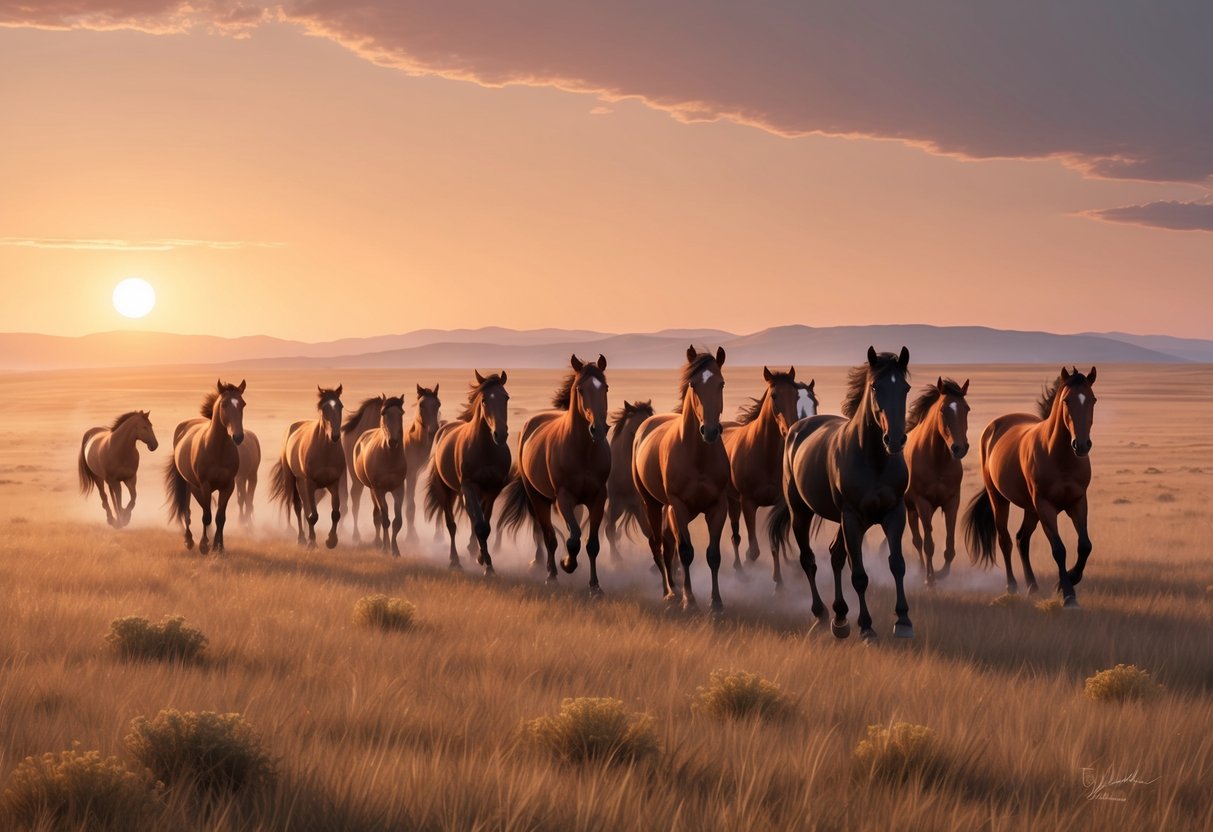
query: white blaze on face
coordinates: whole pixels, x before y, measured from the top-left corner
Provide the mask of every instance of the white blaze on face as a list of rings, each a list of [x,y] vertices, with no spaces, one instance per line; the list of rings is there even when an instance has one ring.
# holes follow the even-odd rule
[[[1080,405],[1085,405],[1086,398],[1085,394],[1079,393],[1077,394],[1078,400]]]
[[[897,383],[898,381],[898,377],[895,373],[891,376],[893,383]]]
[[[231,406],[236,407],[240,406],[239,405],[239,399],[235,398],[231,398],[229,401]]]
[[[702,379],[702,383],[706,384],[712,376],[712,372],[709,370],[704,370],[701,377]]]
[[[797,412],[798,418],[807,418],[816,415],[816,404],[805,387],[798,390]]]
[[[958,414],[959,410],[959,402],[953,402],[948,406],[954,414]]]
[[[603,386],[603,382],[595,377],[591,379],[593,386],[597,389],[601,389]]]

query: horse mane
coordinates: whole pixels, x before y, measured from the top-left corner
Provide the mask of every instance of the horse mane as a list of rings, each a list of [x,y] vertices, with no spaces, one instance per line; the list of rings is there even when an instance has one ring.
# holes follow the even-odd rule
[[[416,399],[419,402],[423,398],[427,396],[437,398],[437,395],[432,388],[421,387]]]
[[[142,411],[130,411],[119,416],[113,421],[109,427],[110,432],[116,430],[124,423],[131,418],[142,415]]]
[[[1076,370],[1070,374],[1069,379],[1064,379],[1060,374],[1050,385],[1042,389],[1042,393],[1037,402],[1037,411],[1041,420],[1047,420],[1050,416],[1057,396],[1062,386],[1071,388],[1087,382],[1087,376]]]
[[[908,432],[925,418],[932,405],[940,399],[945,393],[963,398],[965,394],[960,385],[951,377],[943,379],[944,389],[942,393],[936,385],[929,385],[923,389],[918,397],[909,407],[906,418],[906,431]]]
[[[715,356],[709,353],[702,352],[697,354],[693,360],[689,360],[682,368],[679,383],[679,389],[677,402],[672,412],[682,414],[682,407],[692,378],[703,369],[709,361],[715,361]]]
[[[383,401],[383,396],[375,396],[362,401],[357,410],[347,416],[341,428],[341,432],[348,435],[354,432],[370,407],[382,407]]]
[[[788,372],[771,371],[771,377],[767,388],[759,398],[751,398],[748,404],[741,405],[735,420],[739,425],[746,425],[757,419],[763,404],[769,396],[769,385],[782,381],[796,386],[796,382]]]
[[[564,378],[551,399],[552,408],[560,410],[567,410],[571,403],[571,396],[572,388],[578,378],[579,374],[575,372],[569,372]],[[605,382],[605,377],[596,364],[588,363],[583,367],[583,372],[589,371],[593,377]]]
[[[488,388],[494,385],[500,386],[503,384],[500,374],[492,374],[484,378],[482,382],[470,384],[466,403],[454,419],[457,421],[470,422],[475,411],[476,406]]]
[[[220,396],[230,393],[241,395],[238,386],[233,384],[224,384],[222,391],[210,391],[204,398],[199,411],[203,417],[209,419],[213,418],[213,409]]]
[[[403,397],[387,397],[381,405],[381,410],[385,410],[393,407],[397,407],[403,410],[405,407],[405,403]]]
[[[651,417],[655,412],[650,400],[629,403],[631,408],[621,407],[610,415],[611,431],[611,437],[614,438],[622,429],[629,416],[638,414],[645,418]]]
[[[848,371],[847,382],[848,387],[842,403],[842,415],[849,418],[854,416],[869,384],[879,378],[899,367],[899,356],[892,353],[882,352],[877,355],[876,365],[872,366],[866,363],[853,368]],[[908,379],[910,375],[908,371],[903,371]]]

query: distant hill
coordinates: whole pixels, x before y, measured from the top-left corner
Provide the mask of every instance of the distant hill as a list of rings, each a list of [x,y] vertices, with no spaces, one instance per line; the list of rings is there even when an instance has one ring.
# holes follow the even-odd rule
[[[514,330],[498,327],[457,330],[421,330],[409,333],[310,343],[260,336],[235,338],[144,332],[108,332],[73,338],[20,333],[0,334],[0,370],[34,370],[155,365],[248,365],[284,367],[413,368],[427,367],[552,368],[563,366],[573,351],[590,358],[602,352],[616,368],[664,368],[678,365],[689,342],[704,346],[724,345],[733,364],[849,365],[860,360],[870,343],[885,351],[909,345],[915,363],[1067,363],[1072,364],[1213,361],[1213,341],[1108,333],[1060,334],[973,327],[939,327],[913,324],[833,327],[780,326],[743,336],[714,329],[680,329],[646,333],[617,334],[563,329]]]

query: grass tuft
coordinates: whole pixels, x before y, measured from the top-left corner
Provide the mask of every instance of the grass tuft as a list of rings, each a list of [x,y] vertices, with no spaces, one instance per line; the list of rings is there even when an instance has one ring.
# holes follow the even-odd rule
[[[112,620],[106,640],[117,655],[126,660],[195,662],[200,660],[208,640],[200,630],[186,626],[184,618],[177,616],[167,616],[158,624],[152,624],[144,617],[128,616]]]
[[[239,713],[222,714],[208,711],[183,713],[175,710],[163,710],[151,721],[142,716],[133,720],[125,744],[135,757],[157,777],[170,786],[187,786],[204,795],[255,791],[273,783],[276,778],[276,766],[257,733]]]
[[[355,605],[353,619],[356,624],[387,630],[406,630],[413,622],[416,610],[415,605],[405,600],[380,594],[362,597]]]
[[[1035,605],[1036,609],[1046,615],[1055,615],[1064,610],[1064,605],[1062,599],[1056,597],[1052,597],[1039,601]]]
[[[147,772],[137,773],[130,770],[116,757],[102,758],[99,751],[82,752],[72,749],[58,754],[48,753],[38,758],[28,757],[13,770],[0,801],[0,820],[6,821],[4,828],[67,830],[86,829],[118,832],[146,828],[163,809],[162,788]]]
[[[707,687],[699,687],[692,703],[692,709],[700,713],[723,719],[728,718],[741,719],[753,717],[773,719],[789,716],[794,710],[792,704],[776,684],[754,673],[718,669],[711,672]]]
[[[1007,593],[1003,593],[990,601],[989,605],[993,607],[1010,608],[1016,608],[1022,606],[1025,600],[1022,595]]]
[[[885,725],[869,725],[866,738],[858,743],[853,754],[856,771],[860,776],[873,780],[904,782],[917,778],[932,779],[942,774],[946,767],[943,750],[933,731],[925,726],[902,722]]]
[[[638,760],[655,754],[660,746],[648,715],[629,713],[621,700],[610,698],[580,697],[563,699],[559,715],[536,718],[526,725],[526,730],[534,743],[570,763],[591,761],[624,762]]]
[[[1147,700],[1157,697],[1162,693],[1163,687],[1152,679],[1149,673],[1131,664],[1117,664],[1115,667],[1101,671],[1087,678],[1084,687],[1086,696],[1092,700],[1117,702]]]

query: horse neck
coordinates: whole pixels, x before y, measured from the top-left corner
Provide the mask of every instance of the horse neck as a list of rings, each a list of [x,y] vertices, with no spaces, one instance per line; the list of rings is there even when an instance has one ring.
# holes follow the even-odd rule
[[[209,432],[211,436],[221,439],[227,437],[228,439],[227,428],[222,419],[221,402],[221,398],[216,400],[212,410],[212,414],[210,419]]]
[[[589,439],[589,422],[585,417],[581,406],[580,395],[575,384],[571,389],[568,409],[561,416],[562,427],[575,439],[582,437]]]
[[[137,431],[134,419],[129,419],[110,432],[111,436],[111,445],[125,452],[134,448],[138,439]]]
[[[423,414],[419,407],[410,428],[410,434],[414,436],[420,441],[432,444],[433,438],[433,434],[427,431],[424,420]]]
[[[934,404],[920,423],[914,428],[915,432],[922,431],[921,446],[926,447],[932,455],[941,461],[951,458],[951,450],[943,434],[943,411],[945,400],[941,397],[939,401]]]
[[[883,440],[881,427],[872,410],[870,399],[871,393],[870,388],[866,390],[848,424],[847,429],[854,434],[859,447],[872,453],[881,453]]]
[[[488,421],[484,413],[484,404],[482,398],[474,405],[471,418],[468,423],[471,429],[472,435],[474,439],[483,439],[491,441],[491,429]]]
[[[1048,418],[1043,423],[1047,449],[1051,455],[1060,460],[1069,460],[1075,458],[1070,449],[1072,438],[1062,416],[1062,410],[1064,406],[1061,399],[1061,391],[1059,390]]]
[[[684,439],[699,439],[699,432],[700,422],[695,410],[693,402],[693,393],[689,385],[682,404],[681,417],[679,424],[679,434]]]
[[[767,444],[776,444],[782,447],[782,437],[774,410],[773,400],[768,392],[765,398],[757,416],[746,428],[754,435]]]

